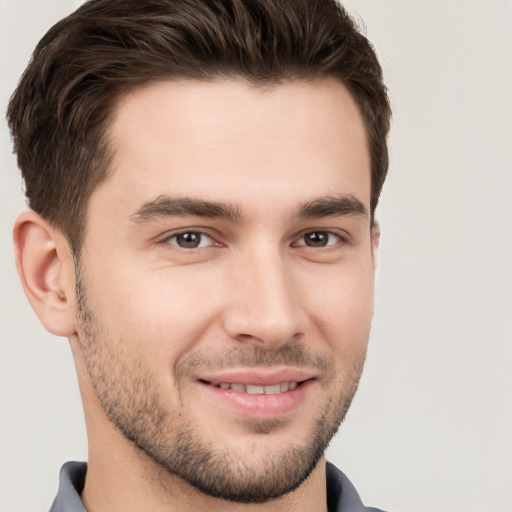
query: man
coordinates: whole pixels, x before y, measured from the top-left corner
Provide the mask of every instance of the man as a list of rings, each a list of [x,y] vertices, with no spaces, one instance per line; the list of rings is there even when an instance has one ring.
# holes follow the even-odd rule
[[[53,27],[42,39],[9,105],[8,118],[31,209],[21,214],[14,227],[17,267],[28,298],[44,326],[53,334],[69,337],[83,401],[89,442],[89,464],[67,463],[52,511],[162,510],[367,511],[345,475],[324,461],[324,452],[348,410],[362,373],[372,313],[374,266],[380,231],[373,216],[388,167],[386,142],[390,112],[380,67],[372,48],[340,6],[332,1],[92,0]]]

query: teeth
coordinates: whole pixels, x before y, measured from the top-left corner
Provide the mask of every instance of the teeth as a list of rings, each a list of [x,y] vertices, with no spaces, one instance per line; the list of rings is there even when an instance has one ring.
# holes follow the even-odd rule
[[[253,385],[247,384],[249,385],[234,383],[223,383],[215,384],[215,388],[216,387],[223,389],[231,389],[238,392],[245,392],[249,394],[257,395],[264,394],[276,394],[285,392],[293,390],[298,387],[298,382],[283,382],[283,383],[272,385],[267,386]]]
[[[262,386],[252,385],[248,385],[246,386],[247,390],[247,393],[252,394],[264,394],[264,387]]]
[[[276,385],[265,386],[264,389],[265,394],[275,394],[280,393],[280,384],[276,384]]]

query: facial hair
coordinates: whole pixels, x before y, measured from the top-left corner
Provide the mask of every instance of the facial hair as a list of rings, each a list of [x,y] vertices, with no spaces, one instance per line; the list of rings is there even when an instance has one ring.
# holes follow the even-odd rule
[[[77,300],[78,338],[84,362],[97,399],[112,424],[145,455],[170,474],[179,477],[206,495],[239,503],[261,503],[278,498],[298,488],[309,476],[321,458],[344,418],[354,396],[364,364],[366,349],[354,357],[352,366],[341,380],[333,360],[325,354],[313,354],[299,342],[291,342],[271,351],[251,345],[236,346],[222,353],[212,354],[199,351],[191,352],[177,359],[172,368],[172,374],[178,405],[173,408],[162,398],[161,391],[148,362],[135,353],[123,339],[113,339],[105,324],[89,305],[83,280],[77,270]],[[321,412],[309,425],[306,441],[298,442],[291,440],[288,445],[268,453],[258,448],[258,440],[287,426],[287,420],[250,420],[243,422],[243,429],[255,440],[249,454],[229,444],[229,436],[221,447],[214,447],[203,428],[187,412],[193,405],[186,401],[186,387],[194,371],[230,369],[236,367],[266,367],[286,366],[316,369],[322,377],[321,382],[326,399]]]

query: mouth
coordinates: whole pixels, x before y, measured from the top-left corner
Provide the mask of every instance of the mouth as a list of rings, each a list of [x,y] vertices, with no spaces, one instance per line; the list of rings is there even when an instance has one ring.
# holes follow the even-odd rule
[[[317,376],[311,372],[287,369],[275,370],[247,370],[227,372],[218,375],[200,376],[196,381],[208,398],[204,407],[212,407],[224,414],[230,412],[241,418],[259,419],[283,418],[295,413],[311,401],[313,390],[317,381]]]
[[[268,385],[261,385],[237,383],[232,383],[224,382],[216,383],[200,380],[200,381],[204,383],[220,389],[226,390],[230,389],[237,392],[250,394],[251,395],[272,395],[289,392],[295,389],[307,381],[296,381],[284,382]]]

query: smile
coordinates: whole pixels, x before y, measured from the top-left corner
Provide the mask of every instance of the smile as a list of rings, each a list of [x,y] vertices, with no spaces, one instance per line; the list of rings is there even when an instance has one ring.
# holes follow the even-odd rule
[[[240,418],[248,418],[260,420],[283,418],[299,410],[316,387],[317,377],[312,372],[286,369],[281,371],[267,370],[249,370],[226,372],[220,375],[204,376],[196,380],[208,398],[206,403],[208,407],[220,408],[223,415],[227,413],[234,414]]]
[[[266,386],[258,385],[235,383],[227,383],[223,382],[215,384],[209,383],[215,387],[226,390],[230,389],[237,392],[246,393],[253,395],[263,395],[261,394],[271,395],[288,392],[294,390],[301,382],[291,381],[293,382],[284,382]]]

